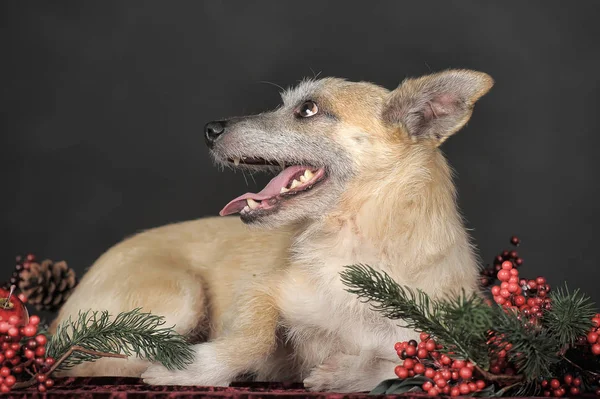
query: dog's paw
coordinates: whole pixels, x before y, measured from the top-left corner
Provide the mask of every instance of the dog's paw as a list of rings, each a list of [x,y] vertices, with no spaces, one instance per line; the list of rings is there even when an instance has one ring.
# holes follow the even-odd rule
[[[326,362],[312,369],[308,377],[304,379],[303,383],[305,388],[311,391],[319,392],[328,391],[335,391],[339,389],[338,382],[340,381],[336,381],[337,367],[335,364]]]
[[[303,382],[305,387],[311,391],[343,392],[367,392],[371,390],[380,382],[388,378],[392,378],[395,363],[387,360],[373,357],[367,353],[357,356],[340,353],[331,357],[320,365],[312,369],[309,375]]]
[[[210,386],[228,386],[234,377],[226,365],[217,361],[215,351],[209,344],[194,345],[195,357],[194,362],[185,369],[179,370],[170,370],[160,364],[153,364],[143,373],[141,377],[145,383],[153,385],[187,385]]]

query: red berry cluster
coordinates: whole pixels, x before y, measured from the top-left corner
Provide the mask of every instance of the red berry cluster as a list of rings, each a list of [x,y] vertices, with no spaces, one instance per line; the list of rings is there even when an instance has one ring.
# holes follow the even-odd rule
[[[591,352],[595,355],[600,355],[600,313],[597,313],[592,319],[593,326],[592,327],[586,338],[588,344],[589,342]]]
[[[544,309],[551,309],[551,303],[549,295],[550,287],[547,283],[545,278],[541,276],[530,280],[520,278],[518,268],[523,264],[523,260],[515,250],[505,250],[495,257],[493,264],[482,271],[482,285],[487,286],[491,285],[498,279],[500,284],[492,286],[491,291],[494,301],[505,308],[519,310],[523,316],[527,317],[533,322],[541,316]],[[520,244],[519,237],[513,236],[510,241],[512,245],[519,246]]]
[[[29,317],[23,303],[17,298],[12,296],[12,290],[8,292],[0,290],[2,297],[0,301],[0,392],[5,393],[10,391],[20,379],[28,379],[31,374],[35,375],[38,383],[38,390],[42,392],[54,385],[54,381],[47,376],[55,362],[54,358],[46,357],[47,336],[38,333],[38,327],[41,319],[35,315]]]
[[[582,392],[580,387],[582,382],[579,377],[574,377],[570,374],[566,374],[563,378],[563,382],[556,378],[548,380],[543,380],[541,384],[543,391],[544,396],[547,397],[553,396],[556,397],[561,397],[568,393],[570,397],[571,396],[577,396]]]
[[[396,343],[395,348],[399,357],[403,360],[403,364],[396,367],[395,372],[398,377],[402,379],[418,375],[422,375],[432,380],[422,384],[422,389],[432,396],[445,395],[456,396],[465,395],[482,390],[487,386],[484,380],[473,380],[474,366],[471,362],[452,358],[438,351],[443,347],[437,344],[427,333],[420,333],[420,343],[414,340]]]

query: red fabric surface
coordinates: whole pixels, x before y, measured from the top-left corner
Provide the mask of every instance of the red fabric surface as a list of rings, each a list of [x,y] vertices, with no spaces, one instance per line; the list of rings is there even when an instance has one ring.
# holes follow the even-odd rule
[[[0,398],[30,399],[41,398],[54,399],[74,398],[91,399],[137,399],[148,398],[153,399],[192,398],[219,398],[252,399],[281,397],[287,399],[340,399],[347,398],[351,399],[406,398],[412,398],[419,399],[430,398],[423,394],[391,395],[369,395],[365,393],[340,394],[334,393],[322,393],[306,391],[301,384],[297,383],[240,383],[227,388],[194,386],[150,386],[135,378],[117,378],[104,377],[100,378],[77,378],[57,379],[54,387],[46,393],[39,393],[35,387],[24,390],[15,391],[8,394],[0,394]],[[590,398],[594,395],[585,395]]]
[[[151,386],[144,384],[141,380],[133,378],[116,378],[102,377],[100,378],[77,378],[57,379],[55,386],[45,393],[40,393],[33,387],[25,390],[15,391],[0,397],[15,398],[72,398],[133,399],[150,398],[155,399],[162,398],[166,399],[175,398],[221,398],[250,399],[283,397],[289,399],[308,398],[312,399],[323,398],[335,399],[350,398],[356,399],[369,398],[378,398],[378,396],[369,396],[365,393],[347,394],[316,393],[306,391],[301,384],[249,383],[242,383],[226,388],[217,387],[161,386]]]

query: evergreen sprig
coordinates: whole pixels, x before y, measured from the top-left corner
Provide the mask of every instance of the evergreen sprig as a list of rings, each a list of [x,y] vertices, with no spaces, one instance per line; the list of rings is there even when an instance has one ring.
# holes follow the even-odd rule
[[[58,326],[56,332],[49,341],[47,347],[47,355],[57,359],[67,352],[72,346],[79,346],[93,351],[137,356],[152,361],[160,362],[169,369],[181,369],[193,361],[193,352],[183,336],[179,335],[171,328],[162,327],[165,323],[163,317],[143,312],[138,308],[131,311],[120,313],[112,319],[110,314],[106,311],[99,312],[90,310],[79,313],[76,322],[70,318]],[[97,360],[99,356],[81,352],[74,352],[60,365],[59,369],[68,369],[83,362]]]
[[[500,346],[510,343],[513,348],[506,354],[523,379],[518,389],[529,389],[537,386],[536,381],[556,374],[556,370],[566,366],[571,367],[564,355],[575,343],[579,337],[585,336],[592,326],[591,320],[597,310],[589,297],[576,290],[570,293],[567,288],[555,290],[552,296],[552,307],[545,310],[543,318],[538,322],[532,322],[515,311],[494,304],[490,305],[476,294],[467,295],[463,292],[452,299],[433,299],[423,292],[398,285],[387,273],[378,271],[367,265],[358,264],[347,267],[341,274],[341,280],[347,287],[347,291],[356,295],[364,302],[369,302],[374,310],[393,320],[402,320],[404,327],[431,334],[439,344],[443,345],[443,351],[452,353],[452,357],[468,359],[485,372],[489,371],[491,355],[494,351],[490,338]]]
[[[561,347],[560,343],[545,329],[528,323],[527,319],[519,318],[515,311],[503,311],[501,307],[496,306],[500,311],[496,312],[496,318],[494,324],[494,330],[496,335],[505,343],[512,343],[513,347],[507,354],[509,361],[513,362],[526,381],[532,381],[541,376],[551,376],[551,367],[560,361],[559,352]]]
[[[489,366],[488,348],[486,344],[486,333],[491,327],[493,318],[491,308],[484,303],[482,299],[474,295],[466,295],[464,292],[453,300],[432,300],[425,292],[401,286],[394,281],[387,273],[377,271],[366,265],[359,264],[346,267],[341,274],[341,280],[348,287],[347,291],[356,295],[365,302],[370,302],[373,309],[380,312],[386,317],[396,320],[402,320],[404,327],[425,332],[434,336],[439,343],[443,345],[443,352],[453,352],[455,357],[469,359],[478,365],[485,368]]]
[[[571,294],[565,284],[565,287],[556,289],[552,292],[550,296],[552,300],[552,310],[544,313],[543,323],[557,340],[564,345],[575,343],[579,337],[586,335],[590,330],[592,326],[591,320],[596,312],[595,306],[590,297],[576,289]]]

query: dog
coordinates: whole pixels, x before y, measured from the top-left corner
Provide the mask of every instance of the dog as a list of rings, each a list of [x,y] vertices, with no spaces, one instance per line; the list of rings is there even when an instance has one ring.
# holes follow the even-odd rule
[[[276,172],[276,176],[259,193],[247,193],[232,200],[220,211],[221,216],[174,224],[143,232],[115,245],[95,262],[61,310],[52,327],[85,309],[108,310],[112,315],[139,307],[158,315],[193,342],[195,361],[184,370],[173,370],[139,359],[101,359],[72,368],[70,375],[101,375],[140,376],[149,384],[225,386],[244,375],[263,381],[301,381],[313,391],[369,391],[384,379],[393,378],[398,360],[393,343],[418,337],[417,333],[383,317],[346,290],[339,277],[344,266],[361,263],[387,273],[399,284],[423,291],[434,298],[443,298],[456,291],[478,292],[478,259],[457,206],[451,170],[439,146],[468,122],[476,101],[491,89],[494,80],[485,73],[468,70],[448,70],[416,78],[406,79],[393,91],[374,84],[333,78],[303,80],[297,87],[282,92],[283,104],[273,111],[207,123],[204,134],[211,155],[219,165],[252,172]]]

